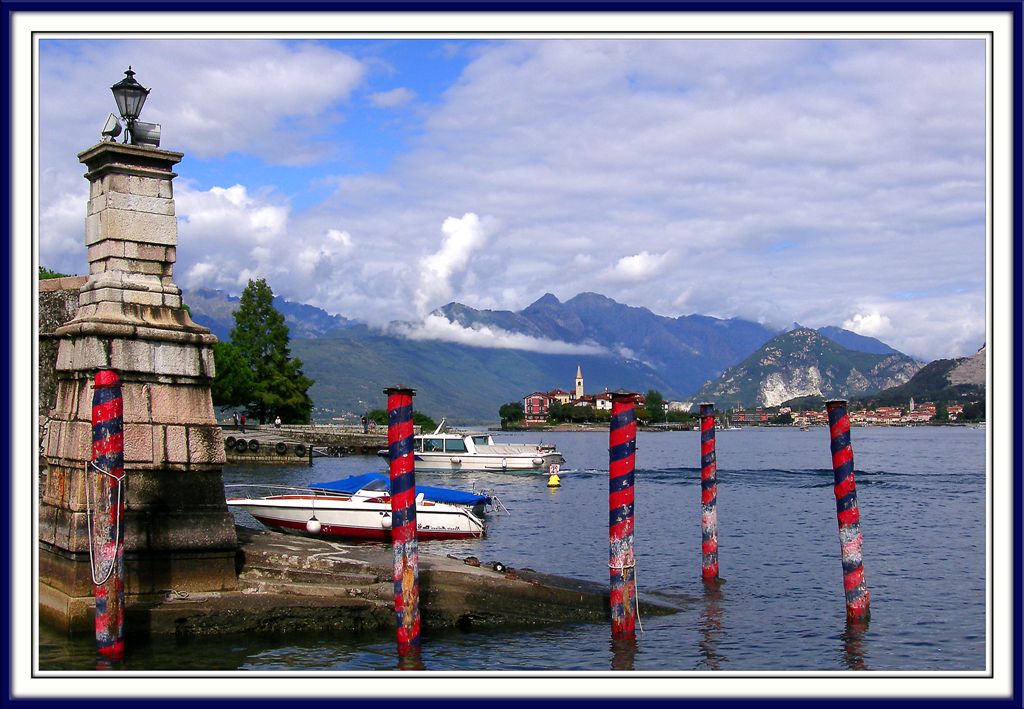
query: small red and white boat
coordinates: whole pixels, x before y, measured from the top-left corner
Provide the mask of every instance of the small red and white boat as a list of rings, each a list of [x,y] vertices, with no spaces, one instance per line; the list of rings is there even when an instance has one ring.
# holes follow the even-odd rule
[[[372,489],[372,485],[351,494],[343,494],[296,488],[286,488],[291,493],[255,498],[232,497],[225,500],[230,507],[243,509],[264,525],[281,531],[309,536],[391,541],[391,498],[386,489]],[[424,500],[422,492],[416,502],[417,537],[421,540],[483,537],[485,530],[484,521],[464,506]]]

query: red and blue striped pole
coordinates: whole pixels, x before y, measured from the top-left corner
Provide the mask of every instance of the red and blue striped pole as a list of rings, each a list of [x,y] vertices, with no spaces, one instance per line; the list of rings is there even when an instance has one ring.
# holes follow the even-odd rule
[[[633,543],[634,539],[634,479],[636,440],[635,393],[613,393],[610,432],[609,500],[610,596],[612,637],[630,637],[635,636],[636,612],[635,559]]]
[[[90,551],[98,549],[97,559],[90,558],[94,587],[95,609],[95,629],[98,655],[107,660],[122,660],[124,656],[124,581],[123,565],[125,501],[123,491],[124,464],[123,447],[123,408],[120,379],[113,370],[101,370],[95,374],[92,413],[92,475],[87,477],[86,485],[97,491],[95,496],[98,519],[94,529],[92,525],[92,509],[88,511],[90,523]]]
[[[854,621],[867,621],[870,615],[870,598],[865,579],[862,555],[862,538],[854,472],[854,459],[850,437],[850,424],[847,409],[847,402],[843,400],[826,401],[830,429],[832,462],[834,473],[834,485],[842,560],[847,619]]]
[[[699,407],[701,434],[701,522],[702,544],[702,577],[704,581],[712,581],[717,579],[719,575],[717,525],[717,473],[715,416],[714,403],[701,403]]]
[[[394,606],[396,614],[398,652],[400,656],[417,651],[420,645],[420,627],[417,534],[413,443],[414,439],[412,398],[416,392],[407,388],[389,388],[383,391],[387,396],[388,430],[391,494],[392,525],[391,529],[394,555],[393,577],[394,585]]]

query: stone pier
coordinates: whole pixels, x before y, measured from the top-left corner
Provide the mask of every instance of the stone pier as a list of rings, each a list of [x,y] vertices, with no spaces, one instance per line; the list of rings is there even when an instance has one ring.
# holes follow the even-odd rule
[[[177,241],[172,167],[182,159],[182,153],[103,141],[79,155],[91,187],[84,234],[91,272],[79,291],[76,316],[57,329],[56,388],[44,453],[47,470],[39,511],[40,579],[40,614],[45,621],[73,630],[91,624],[93,599],[86,514],[86,466],[91,457],[92,378],[98,369],[115,369],[123,382],[126,489],[125,582],[128,605],[170,592],[226,592],[237,588],[235,565],[237,541],[232,518],[225,504],[223,485],[224,442],[214,414],[209,386],[214,375],[212,347],[217,338],[190,319],[172,277]]]

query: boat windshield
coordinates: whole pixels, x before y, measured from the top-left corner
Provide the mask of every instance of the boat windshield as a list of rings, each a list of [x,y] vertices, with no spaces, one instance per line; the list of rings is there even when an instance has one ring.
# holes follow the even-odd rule
[[[458,439],[445,439],[445,452],[467,452],[467,447],[465,441],[460,438]]]
[[[472,437],[473,443],[479,446],[482,445],[490,445],[490,435],[477,435]]]
[[[425,438],[423,441],[423,446],[422,450],[425,452],[439,452],[443,451],[443,439],[439,438]]]
[[[387,492],[389,489],[388,480],[384,479],[374,479],[367,482],[361,489],[365,491],[380,492],[380,491]]]

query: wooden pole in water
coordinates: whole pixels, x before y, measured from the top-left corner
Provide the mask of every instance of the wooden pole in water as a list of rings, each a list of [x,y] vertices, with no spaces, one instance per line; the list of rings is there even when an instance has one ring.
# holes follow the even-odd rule
[[[702,544],[702,577],[704,581],[714,581],[719,577],[717,523],[717,470],[714,403],[702,403],[699,405],[701,432],[701,522]]]
[[[412,401],[415,391],[407,388],[389,388],[384,390],[387,400],[392,522],[391,528],[394,556],[393,576],[394,586],[394,603],[397,625],[397,643],[399,656],[418,651],[420,644],[420,627],[416,509],[416,490],[414,472]]]
[[[610,591],[612,637],[635,637],[636,611],[635,560],[633,543],[634,531],[634,479],[636,440],[635,394],[618,392],[612,394],[612,411],[610,429],[609,505]]]
[[[854,459],[850,437],[850,424],[845,400],[826,401],[830,429],[832,462],[834,473],[834,485],[842,560],[847,619],[853,621],[867,621],[870,615],[870,595],[866,585],[862,555],[862,539],[854,473]]]
[[[87,511],[90,530],[90,565],[94,588],[97,652],[104,660],[122,660],[124,656],[124,580],[123,563],[125,502],[124,498],[123,409],[120,379],[113,370],[101,370],[95,374],[92,413],[92,464],[86,479],[87,503],[94,500]]]

